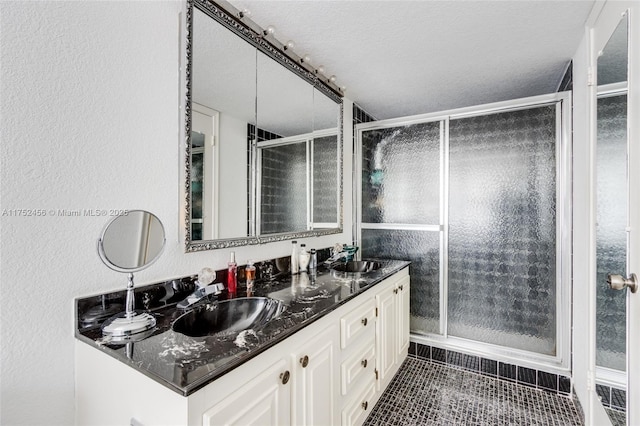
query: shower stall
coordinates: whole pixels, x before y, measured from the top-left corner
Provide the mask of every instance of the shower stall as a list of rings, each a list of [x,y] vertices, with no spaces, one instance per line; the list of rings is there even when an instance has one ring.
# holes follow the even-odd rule
[[[356,213],[357,234],[363,257],[381,257],[411,260],[412,291],[410,312],[412,341],[554,372],[565,372],[569,370],[571,289],[570,256],[571,227],[570,194],[570,97],[567,92],[419,116],[357,124],[356,171],[357,194]]]

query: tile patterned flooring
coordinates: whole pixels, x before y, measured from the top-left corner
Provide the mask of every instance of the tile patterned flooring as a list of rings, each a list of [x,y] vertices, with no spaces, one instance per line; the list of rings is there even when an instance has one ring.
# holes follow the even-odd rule
[[[365,422],[365,426],[418,425],[537,425],[571,425],[582,426],[584,423],[574,402],[569,397],[541,390],[420,359],[408,357],[403,364]]]

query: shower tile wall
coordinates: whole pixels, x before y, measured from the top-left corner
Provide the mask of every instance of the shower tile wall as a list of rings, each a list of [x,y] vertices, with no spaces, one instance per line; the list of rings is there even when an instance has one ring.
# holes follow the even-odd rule
[[[572,390],[571,379],[567,376],[555,374],[498,361],[473,355],[464,354],[459,352],[422,344],[410,342],[409,355],[417,358],[457,367],[484,375],[542,390],[563,395],[570,395]]]
[[[612,408],[621,411],[626,411],[627,403],[626,392],[625,390],[600,384],[596,384],[596,391],[603,405],[608,408]]]
[[[354,102],[352,112],[353,110],[353,120],[354,132],[355,130],[355,125],[362,123],[364,123],[376,121],[376,119],[361,108],[356,104]],[[354,135],[354,141],[355,139],[355,133]]]
[[[254,142],[259,142],[281,138],[278,134],[261,129],[252,124],[248,124],[247,129],[247,188],[252,188],[253,186],[252,179],[254,166],[250,160],[251,160],[253,153],[253,146]],[[251,191],[247,191],[247,205],[249,210],[247,215],[248,219],[247,228],[247,235],[252,235],[251,231],[253,219],[252,213],[250,210],[253,204],[252,199],[254,195]],[[266,173],[267,177],[276,173],[276,171],[270,170],[272,171],[267,170]],[[273,225],[276,229],[285,225],[283,224],[277,224]],[[264,206],[268,210],[272,210],[274,206]],[[274,185],[269,183],[266,185]]]
[[[262,162],[261,166],[262,176],[260,185],[261,189],[261,199],[260,230],[261,234],[298,231],[307,229],[307,193],[306,189],[307,173],[307,155],[306,142],[279,146],[262,148]]]

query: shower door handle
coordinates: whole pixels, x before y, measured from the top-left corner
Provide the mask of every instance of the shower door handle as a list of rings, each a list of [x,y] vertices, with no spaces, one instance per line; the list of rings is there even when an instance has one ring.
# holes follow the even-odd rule
[[[636,293],[638,289],[638,282],[636,274],[632,273],[629,278],[625,279],[622,275],[608,274],[607,279],[607,283],[611,289],[618,290],[623,290],[628,287],[632,293]]]

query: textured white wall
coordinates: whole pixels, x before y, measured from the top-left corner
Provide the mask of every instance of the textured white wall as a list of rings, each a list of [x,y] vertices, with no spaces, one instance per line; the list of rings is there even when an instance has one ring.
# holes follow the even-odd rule
[[[179,107],[179,14],[183,4],[171,1],[137,2],[0,2],[1,104],[1,210],[6,213],[11,209],[44,209],[46,217],[1,216],[0,263],[1,425],[73,424],[74,418],[74,297],[126,288],[126,276],[107,269],[96,254],[96,240],[108,217],[64,217],[57,214],[57,209],[145,209],[154,213],[166,224],[167,246],[160,259],[147,270],[136,274],[136,283],[143,284],[196,272],[203,266],[222,268],[228,259],[229,250],[185,254],[180,236],[180,174],[182,163],[179,141],[181,122]],[[288,254],[290,243],[284,242],[262,246],[236,249],[238,262]],[[304,241],[312,247],[325,247],[336,241],[348,242],[351,234],[350,205],[345,205],[345,234]],[[344,151],[351,152],[351,134],[347,131]],[[351,157],[347,156],[345,168],[351,171]],[[347,117],[351,118],[351,102],[346,105]],[[350,188],[351,180],[346,178],[345,188]],[[351,202],[350,190],[344,200]]]

